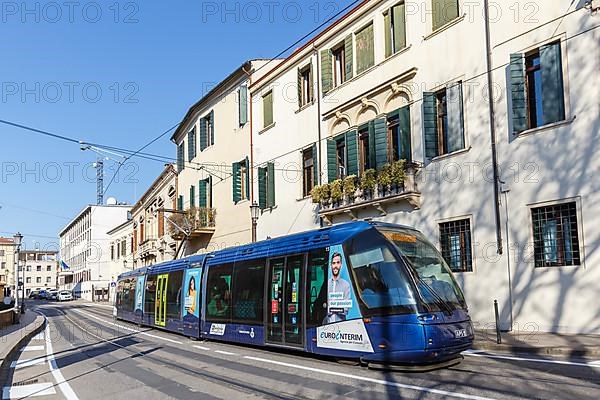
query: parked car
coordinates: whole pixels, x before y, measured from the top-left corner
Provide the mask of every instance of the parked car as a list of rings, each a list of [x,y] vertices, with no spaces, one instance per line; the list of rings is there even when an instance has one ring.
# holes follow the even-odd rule
[[[59,292],[58,293],[57,300],[60,301],[69,301],[73,300],[73,297],[71,292],[67,290],[63,290]]]
[[[52,289],[48,291],[47,294],[46,298],[49,300],[57,300],[58,298],[58,290],[56,289]]]
[[[29,294],[29,298],[32,299],[38,299],[40,294],[40,292],[39,290],[35,290],[33,291]]]
[[[47,291],[45,290],[40,290],[38,294],[38,299],[47,299]]]

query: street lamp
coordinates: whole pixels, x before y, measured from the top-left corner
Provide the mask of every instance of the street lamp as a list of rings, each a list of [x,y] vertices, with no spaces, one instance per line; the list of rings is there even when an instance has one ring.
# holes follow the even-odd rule
[[[252,243],[256,242],[257,238],[257,223],[260,213],[260,209],[259,205],[255,202],[254,201],[250,207],[250,211],[252,223]]]
[[[22,242],[23,236],[19,231],[13,237],[16,250],[17,270],[16,279],[17,277],[17,288],[18,286],[18,272],[20,253],[20,247]],[[21,310],[21,314],[25,314],[25,305],[24,301],[25,287],[25,268],[23,267],[22,281],[22,285],[21,289],[22,293]],[[17,298],[18,296],[18,288],[17,290]]]
[[[124,270],[128,269],[127,268],[127,261],[125,258],[123,261]]]

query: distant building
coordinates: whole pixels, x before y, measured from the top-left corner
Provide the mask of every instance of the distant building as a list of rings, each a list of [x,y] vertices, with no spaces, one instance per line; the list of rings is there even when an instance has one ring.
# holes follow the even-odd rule
[[[59,276],[59,287],[63,289],[72,290],[75,296],[90,300],[108,300],[108,290],[111,281],[110,270],[110,256],[107,245],[110,240],[108,230],[126,221],[132,206],[128,205],[88,205],[59,233],[60,241],[60,250],[61,270]]]
[[[0,237],[0,297],[7,296],[14,291],[16,283],[15,274],[15,251],[14,240],[11,238]]]
[[[133,226],[133,219],[129,219],[115,227],[107,232],[109,238],[107,242],[108,248],[103,251],[108,251],[110,259],[109,263],[108,274],[111,283],[109,293],[109,300],[114,298],[114,291],[116,288],[112,282],[116,282],[119,275],[123,272],[134,268],[134,260],[133,251],[135,243],[135,238]]]
[[[19,260],[18,273],[21,278],[24,276],[25,280],[25,297],[29,296],[32,291],[37,290],[58,288],[58,251],[22,250],[19,254]],[[24,274],[22,269],[25,269]]]

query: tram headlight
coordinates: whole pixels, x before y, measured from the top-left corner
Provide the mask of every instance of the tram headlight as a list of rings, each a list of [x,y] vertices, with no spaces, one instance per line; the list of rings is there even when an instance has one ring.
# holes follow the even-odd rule
[[[434,314],[425,314],[423,315],[419,315],[417,318],[419,321],[424,322],[434,321],[437,320],[437,316]]]

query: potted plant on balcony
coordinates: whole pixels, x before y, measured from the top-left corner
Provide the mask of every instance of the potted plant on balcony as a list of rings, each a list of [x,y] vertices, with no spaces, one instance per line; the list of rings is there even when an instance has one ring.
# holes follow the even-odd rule
[[[355,175],[350,175],[343,179],[343,192],[347,199],[348,203],[353,203],[356,196],[356,190],[357,190],[356,186],[357,176]]]
[[[318,204],[322,202],[323,198],[323,193],[322,186],[318,185],[313,187],[310,194],[312,199],[313,204]]]
[[[332,204],[332,205],[336,207],[339,206],[341,200],[343,200],[343,182],[341,179],[337,179],[330,183],[330,193]]]
[[[391,183],[397,193],[403,187],[405,178],[406,160],[402,159],[394,162],[391,166]]]
[[[377,184],[376,175],[376,171],[373,169],[369,169],[364,171],[361,177],[359,186],[363,193],[363,197],[366,201],[373,198],[373,191]]]
[[[390,189],[392,184],[392,168],[390,164],[386,164],[378,171],[377,176],[377,181],[381,195],[382,197],[386,195]]]

